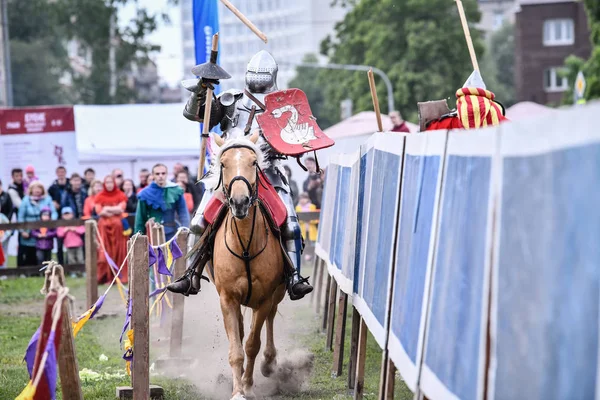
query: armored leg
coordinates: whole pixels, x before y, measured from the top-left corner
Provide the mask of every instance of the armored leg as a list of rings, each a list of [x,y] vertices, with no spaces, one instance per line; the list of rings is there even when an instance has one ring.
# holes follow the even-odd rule
[[[187,264],[188,268],[184,275],[180,277],[175,281],[167,286],[168,291],[176,293],[184,294],[185,296],[197,294],[200,290],[200,282],[202,274],[205,265],[201,265],[196,268],[194,267],[195,255],[187,259]],[[192,250],[198,242],[206,229],[206,223],[204,219],[204,211],[206,206],[213,195],[213,192],[205,191],[202,200],[191,221],[190,226],[190,234],[188,237],[188,250]]]
[[[300,276],[302,245],[302,235],[296,212],[295,211],[291,195],[284,188],[276,188],[279,195],[286,207],[288,216],[286,222],[281,228],[283,242],[289,257],[294,265],[295,271],[288,283],[288,292],[291,300],[299,300],[312,291],[313,287],[308,282],[308,280]]]

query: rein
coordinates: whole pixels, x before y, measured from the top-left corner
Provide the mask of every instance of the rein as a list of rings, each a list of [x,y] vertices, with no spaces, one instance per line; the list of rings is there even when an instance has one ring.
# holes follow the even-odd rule
[[[268,237],[269,231],[265,216],[263,215],[263,222],[267,237],[264,245],[260,251],[254,255],[250,256],[250,248],[252,244],[256,222],[256,214],[260,211],[256,203],[258,200],[258,186],[259,184],[266,188],[261,179],[262,171],[256,162],[256,181],[253,187],[246,177],[239,175],[232,178],[228,185],[229,189],[237,181],[241,181],[245,183],[250,193],[250,207],[255,207],[252,223],[250,237],[247,246],[244,246],[237,223],[233,217],[226,218],[225,225],[225,234],[224,238],[225,246],[232,255],[244,262],[248,284],[248,290],[246,298],[242,304],[246,307],[251,298],[252,290],[251,265],[251,261],[264,252],[268,244]],[[230,219],[233,219],[232,231],[233,232],[233,226],[242,250],[241,255],[234,252],[228,244],[227,239],[228,224]],[[231,209],[231,199],[229,191],[223,183],[223,164],[221,166],[219,181],[217,188],[221,186],[227,206]],[[249,146],[243,145],[237,145],[226,149],[223,153],[231,149],[238,148],[246,148],[254,152],[254,149]]]

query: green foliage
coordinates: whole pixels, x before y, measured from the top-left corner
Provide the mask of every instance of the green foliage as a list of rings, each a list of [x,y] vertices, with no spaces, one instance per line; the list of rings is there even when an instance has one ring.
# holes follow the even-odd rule
[[[54,0],[10,0],[9,5],[9,20],[15,105],[33,105],[75,102],[82,103],[102,104],[134,102],[137,94],[128,85],[133,67],[145,65],[148,61],[148,55],[160,48],[147,41],[147,36],[156,30],[160,14],[150,14],[144,7],[139,7],[137,14],[125,27],[117,21],[118,7],[138,0]],[[66,49],[67,43],[73,40],[77,42],[83,54],[87,53],[91,63],[89,71],[74,71],[71,67]],[[115,96],[110,95],[110,74],[109,59],[111,18],[115,21],[114,39],[117,83]],[[73,80],[70,87],[63,86],[58,80],[68,76]],[[175,5],[177,0],[164,0],[166,4]]]
[[[566,91],[563,97],[563,104],[572,105],[573,101],[574,88],[576,77],[579,71],[583,72],[586,82],[586,89],[584,95],[585,100],[597,99],[600,98],[600,3],[596,0],[584,0],[585,7],[588,17],[588,23],[591,33],[592,53],[589,59],[585,60],[579,57],[573,56],[569,56],[565,61],[565,69],[564,76],[567,76],[571,89]]]
[[[335,36],[326,38],[321,45],[322,52],[335,63],[372,65],[385,71],[393,83],[395,105],[407,119],[415,120],[417,112],[416,102],[449,98],[452,106],[455,92],[473,71],[462,28],[455,3],[447,0],[360,0],[341,22],[336,25]],[[326,100],[322,111],[335,121],[339,119],[340,101],[346,98],[353,98],[355,111],[373,110],[366,73],[356,73],[335,70],[319,72],[318,80]],[[480,17],[476,0],[464,0],[463,4],[468,21],[474,25]],[[380,79],[376,80],[382,112],[388,113],[385,85]],[[481,59],[483,47],[478,30],[471,28],[476,52]]]
[[[488,89],[495,93],[496,99],[502,103],[507,108],[515,103],[514,70],[514,54],[515,50],[514,43],[514,25],[510,24],[505,24],[502,28],[491,35],[486,51],[481,63],[482,75]]]
[[[316,68],[306,67],[298,67],[296,76],[293,80],[289,82],[289,86],[301,89],[305,92],[310,102],[312,112],[317,119],[319,126],[323,129],[325,129],[332,125],[336,120],[330,115],[324,112],[325,97],[324,96],[323,88],[319,80],[319,76],[320,70]],[[309,54],[304,57],[303,62],[306,63],[317,63],[317,56],[313,54]]]
[[[68,103],[69,98],[68,94],[62,87],[58,80],[65,74],[70,71],[66,50],[61,39],[64,35],[64,30],[60,25],[60,10],[56,4],[45,0],[33,0],[23,1],[13,0],[8,3],[8,14],[10,33],[11,71],[12,69],[14,106]]]

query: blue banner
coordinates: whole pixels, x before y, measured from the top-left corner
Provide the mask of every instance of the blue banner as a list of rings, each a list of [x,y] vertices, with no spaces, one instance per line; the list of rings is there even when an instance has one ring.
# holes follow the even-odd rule
[[[193,7],[192,7],[194,27],[195,55],[197,65],[210,61],[212,48],[212,36],[219,31],[218,0],[193,0]],[[207,171],[211,162],[210,144],[207,148],[207,152],[204,170]],[[218,124],[212,131],[220,133]],[[219,93],[219,86],[215,86],[215,94]],[[200,124],[200,132],[202,132],[203,124]],[[216,62],[219,63],[219,57]]]

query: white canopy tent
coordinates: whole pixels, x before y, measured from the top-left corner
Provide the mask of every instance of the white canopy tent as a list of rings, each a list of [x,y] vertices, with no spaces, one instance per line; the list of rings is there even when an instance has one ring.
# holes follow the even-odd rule
[[[200,135],[200,124],[186,120],[181,114],[185,104],[134,104],[132,105],[84,105],[74,106],[75,121],[80,168],[80,172],[89,167],[95,168],[98,178],[106,175],[114,168],[122,168],[126,175],[137,180],[137,173],[140,168],[149,167],[158,162],[166,163],[170,167],[170,163],[182,162],[194,171],[199,153]]]

